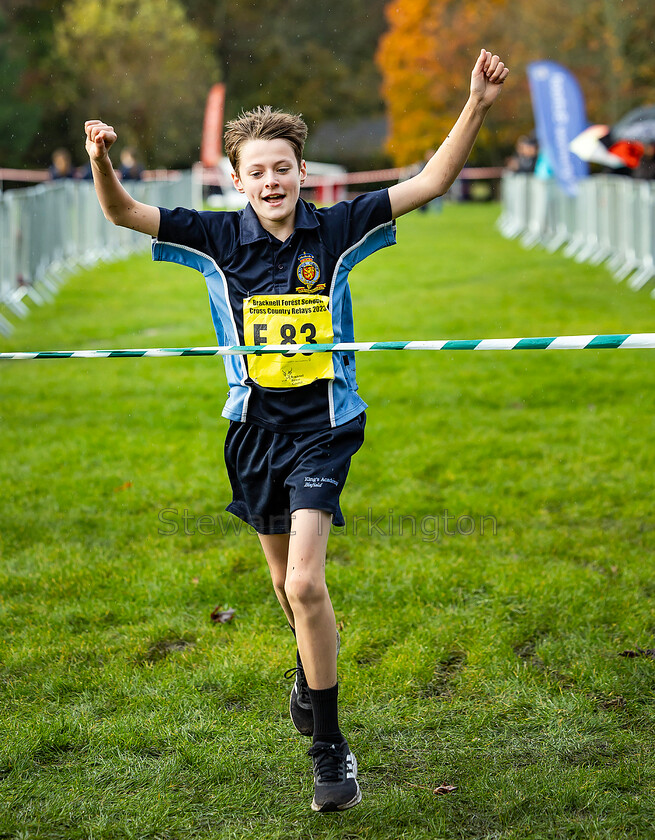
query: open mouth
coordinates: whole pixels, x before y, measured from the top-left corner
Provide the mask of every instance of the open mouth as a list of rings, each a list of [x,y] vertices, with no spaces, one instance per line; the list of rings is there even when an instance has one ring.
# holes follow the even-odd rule
[[[286,197],[282,194],[273,194],[263,198],[263,200],[271,204],[280,202]]]

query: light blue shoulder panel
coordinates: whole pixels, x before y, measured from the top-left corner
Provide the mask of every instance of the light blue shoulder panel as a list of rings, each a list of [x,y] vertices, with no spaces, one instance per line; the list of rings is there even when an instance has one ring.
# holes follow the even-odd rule
[[[351,297],[348,282],[350,272],[357,264],[376,251],[396,243],[396,221],[390,221],[373,229],[341,255],[335,267],[331,289],[330,309],[332,314],[334,342],[354,342],[354,328]],[[335,379],[330,382],[331,425],[339,425],[357,416],[366,406],[359,396],[349,391],[348,382],[356,390],[356,376],[355,353],[334,353]]]
[[[239,345],[239,338],[229,298],[226,278],[218,265],[210,256],[187,246],[152,239],[152,255],[154,261],[165,261],[180,264],[198,271],[205,277],[209,294],[211,314],[219,345]],[[222,415],[233,420],[244,421],[246,417],[248,398],[251,390],[245,383],[247,372],[245,358],[241,356],[223,356],[230,393]]]

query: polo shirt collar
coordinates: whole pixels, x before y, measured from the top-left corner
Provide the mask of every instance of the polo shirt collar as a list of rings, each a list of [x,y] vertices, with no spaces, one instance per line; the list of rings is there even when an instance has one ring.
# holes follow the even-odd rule
[[[252,206],[248,203],[242,212],[240,218],[240,240],[242,245],[247,245],[253,243],[258,240],[268,238],[268,233],[262,226]],[[304,199],[300,198],[297,203],[296,210],[295,229],[310,229],[319,227],[319,222],[315,214],[315,210],[313,206],[307,203]]]

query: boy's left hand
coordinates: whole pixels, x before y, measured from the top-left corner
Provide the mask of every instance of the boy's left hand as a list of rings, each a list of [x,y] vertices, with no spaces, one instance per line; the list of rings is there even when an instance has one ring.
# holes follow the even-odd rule
[[[486,50],[482,49],[471,75],[471,96],[487,107],[491,106],[497,97],[503,83],[507,77],[509,70],[497,56]]]

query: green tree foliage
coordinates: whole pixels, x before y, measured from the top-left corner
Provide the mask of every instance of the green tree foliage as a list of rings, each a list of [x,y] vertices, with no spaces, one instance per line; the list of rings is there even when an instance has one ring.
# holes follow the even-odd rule
[[[3,100],[6,118],[15,125],[22,121],[27,109],[32,116],[28,122],[35,120],[34,114],[39,113],[40,117],[33,131],[26,131],[26,126],[3,134],[3,162],[10,160],[18,165],[41,166],[49,163],[52,149],[68,144],[67,110],[58,108],[52,101],[52,78],[56,72],[52,60],[53,27],[61,12],[61,3],[54,0],[12,0],[4,9],[7,30],[5,36],[8,51],[5,55],[5,63],[1,77],[4,81]]]
[[[54,30],[54,58],[63,70],[54,79],[53,90],[56,102],[62,108],[70,108],[76,130],[74,137],[82,138],[83,119],[100,118],[117,126],[122,142],[138,147],[149,165],[187,165],[197,159],[202,127],[203,110],[208,88],[218,78],[215,62],[177,0],[68,0]]]
[[[8,37],[8,27],[6,19],[0,12],[0,166],[19,166],[22,162],[22,151],[32,143],[39,127],[41,110],[37,105],[25,100],[20,88],[27,64],[26,58],[13,49]]]
[[[217,75],[227,83],[227,117],[263,102],[302,112],[311,126],[328,121],[350,123],[366,117],[383,116],[384,108],[380,90],[381,77],[372,57],[385,26],[383,11],[385,0],[334,0],[327,5],[310,0],[173,0],[142,0],[131,2],[80,0],[12,0],[8,17],[11,36],[25,62],[17,85],[22,101],[39,104],[42,115],[40,137],[30,145],[24,138],[16,141],[16,152],[26,164],[46,163],[54,146],[69,145],[78,163],[85,160],[80,145],[80,120],[90,115],[90,108],[117,123],[123,138],[150,150],[152,164],[164,164],[174,158],[173,145],[179,152],[176,159],[182,164],[200,142],[200,105]],[[161,83],[157,93],[151,89],[154,66]],[[180,31],[189,33],[189,22],[194,28],[194,37],[186,40]],[[157,131],[156,143],[151,143],[145,133]],[[180,7],[186,11],[186,20],[179,15]],[[187,110],[181,114],[180,96]],[[181,55],[187,67],[179,67]],[[171,116],[164,132],[164,119]]]
[[[384,112],[380,91],[380,76],[373,59],[377,43],[385,27],[383,12],[385,0],[333,0],[329,3],[318,3],[314,0],[262,0],[256,4],[249,0],[183,0],[189,14],[214,52],[222,68],[227,88],[227,114],[233,116],[242,109],[265,103],[302,112],[310,124],[335,119],[354,119]]]

